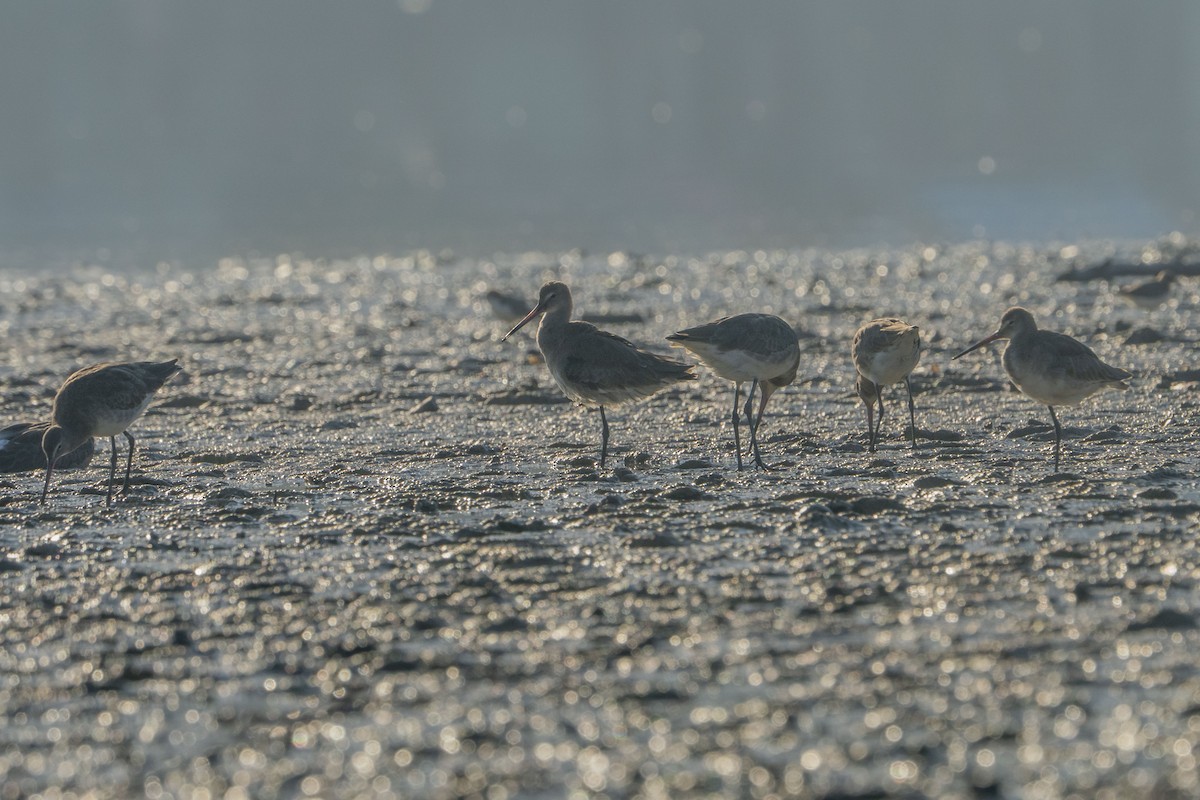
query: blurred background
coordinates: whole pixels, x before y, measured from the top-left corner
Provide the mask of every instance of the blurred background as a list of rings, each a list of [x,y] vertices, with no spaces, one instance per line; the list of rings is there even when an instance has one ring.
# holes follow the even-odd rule
[[[450,247],[461,253],[543,248],[700,252],[718,248],[875,245],[985,237],[1039,241],[1196,231],[1200,175],[1200,3],[1178,2],[970,0],[730,3],[713,0],[569,0],[330,2],[326,0],[12,0],[0,19],[0,252],[135,252],[140,258],[201,259],[236,253],[298,251],[314,256]]]

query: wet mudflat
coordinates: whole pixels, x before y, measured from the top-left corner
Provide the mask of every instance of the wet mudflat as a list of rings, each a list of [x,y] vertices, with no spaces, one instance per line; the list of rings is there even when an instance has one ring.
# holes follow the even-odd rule
[[[1087,243],[1065,249],[982,244],[889,251],[725,253],[695,258],[548,253],[483,261],[425,254],[329,263],[286,257],[116,273],[91,265],[49,275],[17,263],[0,271],[2,423],[45,416],[56,384],[74,368],[99,360],[179,357],[185,368],[133,429],[140,447],[130,496],[105,509],[106,441],[89,469],[57,475],[48,507],[37,505],[41,475],[2,475],[0,492],[0,797],[685,797],[1195,797],[1200,740],[1197,351],[1200,284],[1184,278],[1167,306],[1151,312],[1119,304],[1115,281],[1055,282],[1063,270],[1116,257],[1149,262],[1178,257],[1184,241],[1131,244]],[[654,349],[674,330],[731,313],[768,310],[798,326],[802,358],[797,383],[774,396],[760,436],[769,471],[734,471],[729,385],[711,375],[611,413],[610,466],[598,469],[599,418],[565,403],[524,332],[508,342],[485,296],[493,288],[533,298],[549,277],[572,284],[578,314]],[[951,363],[951,354],[992,331],[1005,307],[1018,303],[1136,375],[1132,388],[1064,410],[1063,472],[1051,473],[1049,412],[1011,390],[994,348]],[[903,388],[890,389],[880,451],[869,454],[848,348],[855,327],[883,313],[920,325],[926,350],[916,371],[918,450],[908,448]]]

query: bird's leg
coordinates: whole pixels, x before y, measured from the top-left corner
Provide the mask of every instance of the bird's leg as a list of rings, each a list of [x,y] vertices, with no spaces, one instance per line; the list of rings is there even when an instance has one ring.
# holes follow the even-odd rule
[[[1054,426],[1055,435],[1054,446],[1054,470],[1056,474],[1059,470],[1061,432],[1061,427],[1054,410],[1052,406],[1048,406]]]
[[[763,391],[760,385],[759,398],[760,396],[755,424],[757,429],[761,426],[765,411],[765,407],[769,399],[769,395]]]
[[[127,494],[129,490],[132,463],[135,447],[135,439],[128,431],[124,431],[124,435],[128,441],[129,446],[129,450],[127,458],[127,466],[122,494]]]
[[[760,469],[767,470],[768,468],[762,460],[757,439],[757,431],[758,427],[752,414],[752,402],[756,388],[761,392],[762,390],[756,377],[752,382],[751,388],[747,400],[745,410],[747,415],[750,428],[750,444],[755,463]]]
[[[760,400],[756,414],[752,416],[753,400],[753,391],[752,391],[743,407],[743,412],[747,418],[748,425],[753,427],[756,442],[757,432],[761,425],[763,419],[765,406],[767,401],[767,396],[763,391],[761,385],[758,385],[758,392]],[[753,442],[749,442],[747,448],[746,455],[749,456],[753,451]]]
[[[881,433],[882,424],[884,419],[884,405],[882,397],[882,384],[875,384],[876,388],[876,397],[879,408],[879,414],[876,422],[873,451],[877,448]]]
[[[746,402],[742,408],[742,412],[747,419],[747,425],[751,432],[751,438],[748,444],[746,453],[747,457],[753,453],[753,445],[756,440],[757,423],[752,414],[754,392],[757,385],[757,380],[753,380]]]
[[[875,440],[874,435],[875,431],[874,424],[873,404],[868,402],[864,401],[868,425],[868,448],[869,452],[875,452]]]
[[[110,451],[111,455],[110,462],[110,474],[108,482],[106,501],[106,505],[111,506],[113,494],[113,485],[115,481],[115,472],[117,461],[116,444],[116,440],[115,436],[110,436]]]
[[[740,471],[743,469],[742,455],[740,449],[739,416],[740,416],[739,410],[740,382],[735,382],[735,394],[733,403],[732,420],[735,442],[735,450],[737,461],[737,470]]]
[[[910,411],[911,443],[912,448],[916,450],[916,440],[915,411],[913,397],[911,387],[910,376],[905,375],[905,380],[908,397],[908,406]]]
[[[600,459],[600,467],[603,469],[605,465],[609,435],[609,427],[602,404],[599,408],[602,424],[602,445]]]

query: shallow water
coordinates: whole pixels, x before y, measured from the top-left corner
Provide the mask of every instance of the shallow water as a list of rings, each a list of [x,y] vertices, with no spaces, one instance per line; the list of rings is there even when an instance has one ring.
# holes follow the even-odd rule
[[[228,259],[211,272],[166,265],[144,273],[0,271],[4,422],[46,415],[55,385],[74,368],[97,360],[180,357],[186,368],[133,429],[140,443],[131,496],[104,508],[105,443],[90,469],[56,476],[50,505],[39,508],[40,475],[4,476],[0,490],[0,690],[0,796],[401,797],[724,796],[1191,797],[1200,791],[1196,525],[1199,520],[1195,357],[1200,288],[1185,279],[1168,307],[1149,313],[1117,305],[1109,284],[1054,282],[1065,268],[1110,257],[1169,258],[1187,242],[1143,244],[1084,243],[1061,249],[981,243],[887,251],[723,253],[697,258],[531,253],[484,262],[430,254],[340,262]],[[781,314],[802,332],[798,382],[773,396],[761,436],[769,472],[733,470],[729,386],[711,375],[611,413],[610,465],[598,469],[599,418],[564,403],[524,332],[506,343],[484,295],[493,288],[529,296],[550,276],[572,284],[578,313],[650,347],[689,324],[751,309]],[[1136,375],[1132,387],[1063,411],[1063,473],[1051,474],[1049,414],[1008,387],[996,347],[951,363],[950,355],[992,331],[1004,308],[1016,302]],[[892,388],[880,451],[869,454],[848,351],[854,328],[883,313],[921,325],[925,350],[915,376],[919,449],[908,448],[901,390]],[[1124,345],[1143,326],[1163,334],[1158,344]]]

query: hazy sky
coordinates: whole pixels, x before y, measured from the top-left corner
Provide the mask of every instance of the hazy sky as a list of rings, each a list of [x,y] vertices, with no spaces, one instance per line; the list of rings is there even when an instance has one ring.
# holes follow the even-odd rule
[[[139,248],[153,257],[207,257],[250,250],[336,254],[448,246],[467,251],[547,247],[698,251],[723,247],[846,245],[993,237],[1043,240],[1101,236],[1145,236],[1200,227],[1200,6],[1193,2],[968,2],[733,2],[555,0],[366,2],[215,0],[195,2],[13,0],[5,5],[0,34],[0,248]]]

